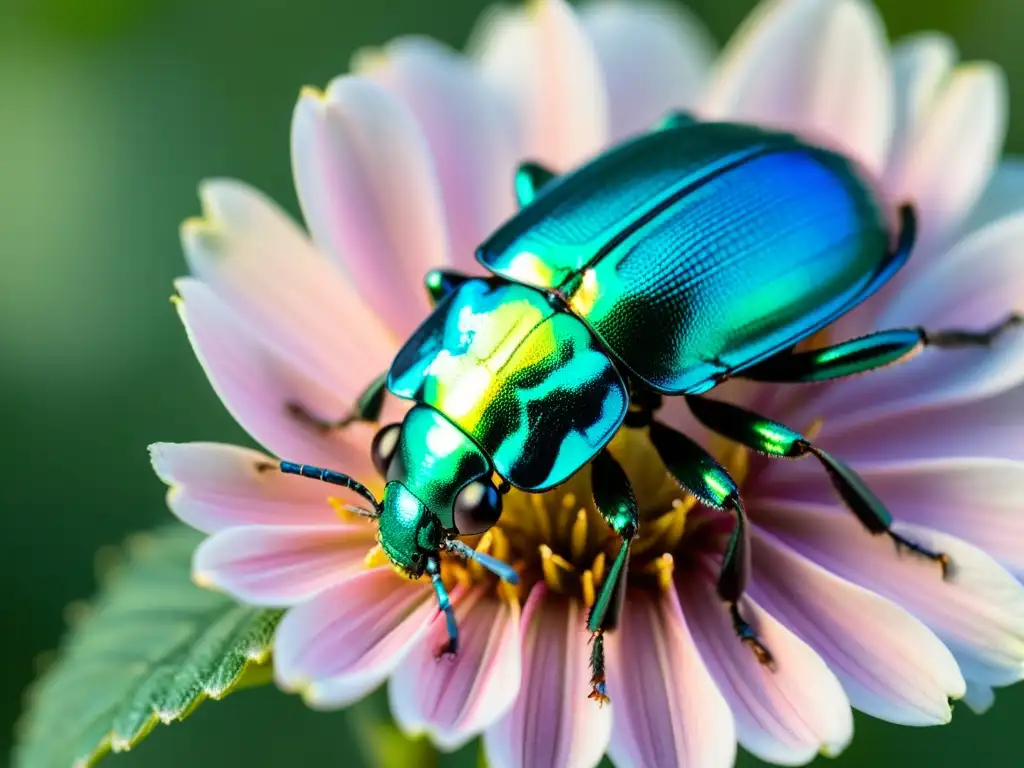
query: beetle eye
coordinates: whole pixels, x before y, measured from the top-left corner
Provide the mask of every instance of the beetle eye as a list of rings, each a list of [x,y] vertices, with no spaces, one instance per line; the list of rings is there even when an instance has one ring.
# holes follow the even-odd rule
[[[394,457],[398,445],[401,428],[401,424],[395,423],[381,428],[374,436],[371,447],[371,456],[374,466],[383,477],[387,475],[388,468]]]
[[[454,502],[453,509],[455,526],[460,534],[469,535],[481,533],[492,527],[499,519],[502,509],[502,498],[494,485],[486,481],[478,480],[469,484],[460,491]]]

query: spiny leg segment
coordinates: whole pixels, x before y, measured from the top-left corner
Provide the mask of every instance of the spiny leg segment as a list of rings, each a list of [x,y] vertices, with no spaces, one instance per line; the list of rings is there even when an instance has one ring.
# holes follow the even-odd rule
[[[891,529],[892,517],[881,501],[856,473],[843,462],[817,447],[798,433],[781,424],[731,404],[702,397],[688,396],[687,402],[694,416],[708,428],[732,440],[771,457],[796,458],[811,455],[822,464],[838,496],[872,534],[889,536],[899,550],[908,550],[940,564],[944,579],[952,574],[952,564],[947,554],[934,551],[907,539]]]
[[[588,616],[587,629],[592,633],[591,668],[592,673],[590,697],[600,704],[608,702],[605,674],[604,649],[604,631],[614,628],[619,617],[625,593],[630,547],[639,527],[639,514],[635,496],[626,474],[606,449],[600,452],[591,464],[592,479],[591,483],[595,505],[606,522],[622,538],[622,544]]]
[[[820,382],[846,377],[909,359],[927,347],[949,350],[992,346],[1003,334],[1024,324],[1024,315],[1015,312],[987,329],[976,331],[953,329],[938,331],[929,331],[923,328],[906,328],[881,331],[820,349],[798,352],[788,351],[774,356],[738,375],[748,379],[767,382],[792,383]]]
[[[734,518],[735,522],[724,551],[717,584],[717,591],[721,599],[727,603],[734,629],[738,637],[750,648],[761,663],[771,668],[775,663],[769,650],[761,643],[755,630],[743,617],[739,608],[739,602],[747,587],[751,568],[748,524],[737,485],[724,467],[704,449],[690,438],[655,420],[650,426],[651,441],[669,472],[680,484],[705,505],[730,513]]]

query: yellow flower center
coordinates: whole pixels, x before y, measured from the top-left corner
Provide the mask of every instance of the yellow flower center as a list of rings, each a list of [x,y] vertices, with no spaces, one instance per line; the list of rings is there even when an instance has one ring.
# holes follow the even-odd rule
[[[445,554],[442,558],[442,577],[447,587],[490,583],[521,603],[535,584],[543,580],[550,589],[592,605],[606,575],[607,568],[623,542],[600,515],[592,501],[590,467],[586,467],[563,484],[545,493],[531,494],[512,489],[505,495],[501,520],[485,534],[462,539],[476,549],[513,565],[521,575],[518,587],[499,583],[496,578],[476,563]],[[629,582],[651,588],[667,588],[675,568],[685,565],[688,556],[707,547],[699,533],[706,516],[689,514],[696,502],[669,474],[650,441],[647,429],[621,428],[608,447],[632,482],[640,513],[640,526],[632,547]],[[747,474],[747,451],[722,440],[711,446],[712,451],[739,484]],[[389,562],[378,545],[367,552],[366,565],[374,568]]]

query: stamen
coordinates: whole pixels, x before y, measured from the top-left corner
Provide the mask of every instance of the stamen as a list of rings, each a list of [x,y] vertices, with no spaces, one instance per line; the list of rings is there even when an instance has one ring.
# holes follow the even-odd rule
[[[584,571],[581,577],[581,583],[582,597],[585,605],[588,609],[592,607],[596,599],[596,593],[594,581],[594,572],[589,569]]]
[[[821,433],[824,423],[824,419],[820,416],[815,418],[807,428],[803,430],[804,437],[809,442],[813,442]]]
[[[574,570],[573,566],[560,556],[554,553],[550,547],[546,544],[542,544],[538,547],[542,560],[542,569],[545,581],[552,589],[560,592],[564,591],[562,573],[567,572],[571,572]]]
[[[550,516],[542,494],[530,494],[529,498],[535,513],[534,518],[540,533],[539,538],[550,541],[551,535]]]
[[[600,552],[595,557],[593,561],[592,568],[595,585],[600,585],[603,581],[606,565],[606,556],[604,552]]]
[[[674,558],[670,553],[666,552],[656,559],[650,562],[644,569],[648,572],[656,574],[659,586],[664,591],[669,591],[672,585],[672,578],[674,570]]]
[[[364,558],[364,567],[368,569],[376,568],[390,563],[390,561],[380,544],[376,544],[368,551]]]
[[[588,517],[585,509],[581,508],[577,511],[575,522],[572,527],[570,537],[570,546],[573,559],[577,560],[581,558],[586,548],[588,528]]]

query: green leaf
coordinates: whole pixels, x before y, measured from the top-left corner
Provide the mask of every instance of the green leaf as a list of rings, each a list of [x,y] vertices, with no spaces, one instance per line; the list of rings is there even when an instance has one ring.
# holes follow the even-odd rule
[[[182,526],[173,526],[131,539],[125,563],[115,568],[108,583],[65,640],[54,666],[32,687],[14,758],[16,768],[75,768],[91,766],[110,751],[126,751],[148,734],[158,720],[168,724],[186,717],[206,698],[218,699],[237,688],[270,681],[269,655],[272,638],[282,612],[241,606],[228,597],[196,586],[190,580],[191,555],[202,535]]]

